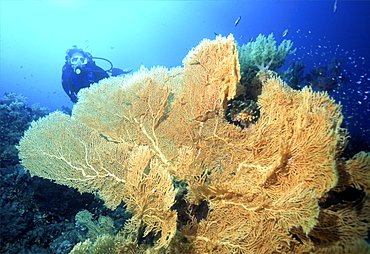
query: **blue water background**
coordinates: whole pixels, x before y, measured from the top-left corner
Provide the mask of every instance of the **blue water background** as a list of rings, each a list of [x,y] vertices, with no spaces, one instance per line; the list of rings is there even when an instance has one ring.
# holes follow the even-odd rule
[[[63,106],[73,106],[61,87],[61,73],[66,50],[74,44],[91,52],[94,56],[108,58],[117,68],[137,70],[141,65],[148,67],[162,65],[168,67],[179,66],[190,49],[194,47],[204,38],[214,39],[216,34],[227,35],[232,33],[240,45],[261,33],[267,35],[273,31],[278,42],[282,42],[282,32],[290,26],[289,33],[283,38],[292,40],[298,51],[293,55],[289,56],[289,60],[303,60],[309,69],[319,65],[329,63],[333,56],[346,60],[344,73],[350,80],[349,84],[344,84],[331,94],[338,101],[342,103],[348,127],[353,135],[358,135],[369,140],[370,112],[369,102],[370,98],[370,1],[338,1],[338,10],[334,13],[334,1],[44,1],[6,1],[0,0],[0,97],[5,92],[20,93],[27,97],[29,104],[39,103],[53,110],[59,109]],[[97,64],[104,68],[110,67],[104,62],[97,60]],[[241,19],[237,26],[233,25],[240,15]]]

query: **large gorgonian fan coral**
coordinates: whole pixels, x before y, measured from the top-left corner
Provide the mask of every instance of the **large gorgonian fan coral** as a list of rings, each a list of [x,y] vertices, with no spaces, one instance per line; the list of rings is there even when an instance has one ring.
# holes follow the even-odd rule
[[[265,253],[341,252],[370,249],[364,240],[369,225],[365,222],[370,212],[368,195],[359,201],[362,205],[355,208],[350,202],[331,207],[321,207],[320,203],[331,189],[353,184],[357,188],[368,188],[369,170],[369,156],[363,153],[346,163],[340,157],[346,135],[340,126],[342,119],[340,107],[325,93],[313,92],[310,88],[294,91],[273,74],[265,81],[257,103],[260,108],[260,118],[242,129],[227,122],[225,115],[227,103],[239,93],[240,70],[237,49],[233,37],[217,37],[215,41],[204,40],[184,59],[184,68],[167,69],[159,67],[148,70],[143,68],[130,77],[104,80],[79,93],[79,101],[73,110],[72,117],[56,112],[32,124],[21,141],[19,147],[22,163],[31,173],[83,191],[99,194],[109,208],[114,209],[123,201],[133,216],[118,235],[102,235],[93,242],[88,240],[75,246],[71,253],[100,253],[104,250],[120,253]],[[189,220],[181,222],[178,212],[174,208],[177,190],[174,186],[187,186],[185,200],[189,207],[195,207],[203,203],[207,204],[207,213],[201,218],[191,210],[188,214]],[[151,235],[156,235],[153,245],[147,245],[138,239]],[[352,177],[342,182],[338,168]]]

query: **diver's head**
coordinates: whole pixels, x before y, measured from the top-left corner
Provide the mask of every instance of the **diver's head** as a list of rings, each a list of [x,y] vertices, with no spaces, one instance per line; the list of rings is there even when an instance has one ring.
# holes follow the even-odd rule
[[[86,52],[85,52],[81,49],[80,49],[75,46],[72,47],[74,48],[67,50],[66,54],[66,60],[69,65],[74,69],[77,74],[81,73],[81,69],[90,61],[92,61],[92,57],[90,53]]]
[[[86,65],[88,61],[86,57],[84,57],[82,53],[77,52],[73,54],[70,59],[70,64],[71,66],[75,71],[78,75],[81,71],[81,67],[82,68]]]

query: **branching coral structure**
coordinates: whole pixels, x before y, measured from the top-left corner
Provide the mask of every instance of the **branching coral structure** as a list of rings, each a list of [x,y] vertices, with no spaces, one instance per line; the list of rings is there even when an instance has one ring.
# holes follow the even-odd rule
[[[283,40],[281,44],[277,48],[275,39],[273,33],[272,33],[267,37],[261,34],[257,37],[255,41],[250,42],[239,47],[239,54],[241,68],[243,72],[250,69],[255,70],[272,70],[274,71],[283,66],[286,59],[287,55],[292,54],[296,51],[296,49],[292,50],[293,44],[290,40]]]
[[[370,210],[368,193],[361,199],[356,207],[351,203],[323,209],[319,204],[337,184],[369,189],[369,155],[362,153],[348,162],[339,159],[347,134],[340,126],[342,119],[341,108],[326,93],[314,92],[308,87],[296,92],[272,74],[264,83],[257,103],[260,108],[260,116],[256,121],[243,128],[230,124],[225,118],[228,102],[242,91],[239,86],[240,68],[236,43],[231,35],[226,38],[218,37],[214,40],[204,40],[184,58],[184,68],[169,69],[158,67],[149,70],[142,68],[130,77],[106,79],[79,93],[79,101],[74,108],[72,117],[56,112],[34,123],[22,139],[19,146],[22,163],[31,173],[77,189],[81,192],[92,192],[100,196],[109,208],[114,209],[123,201],[133,216],[118,235],[102,235],[94,241],[88,240],[75,246],[71,253],[300,253],[309,252],[332,253],[347,253],[354,250],[370,250],[369,246],[365,241]],[[206,202],[207,212],[202,219],[189,212],[189,220],[182,224],[174,207],[179,181],[186,187],[185,203],[196,206]],[[138,239],[152,234],[156,236],[153,244],[146,244]],[[341,171],[351,176],[342,181],[338,171],[338,161],[341,161]]]

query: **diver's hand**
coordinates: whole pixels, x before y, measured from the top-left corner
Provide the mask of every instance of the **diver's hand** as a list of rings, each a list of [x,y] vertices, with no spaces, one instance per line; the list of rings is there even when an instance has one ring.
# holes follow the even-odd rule
[[[72,102],[75,103],[77,103],[78,99],[77,96],[73,96],[71,97],[70,97]]]

